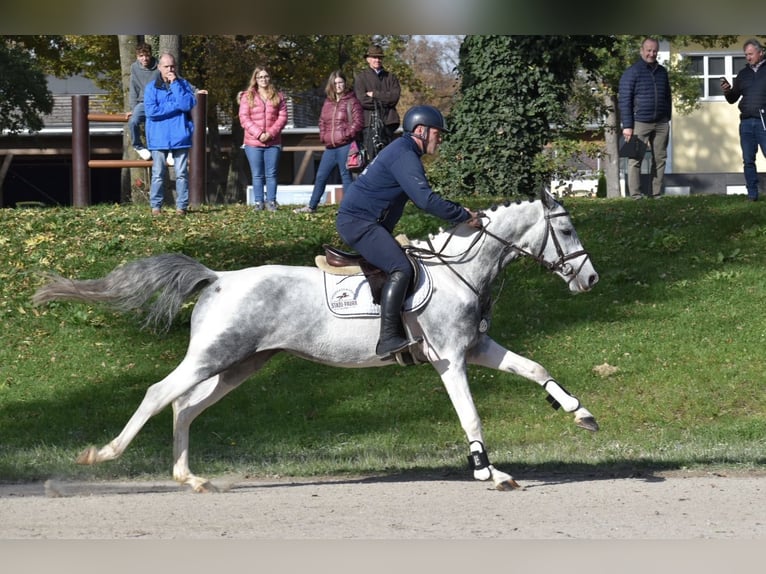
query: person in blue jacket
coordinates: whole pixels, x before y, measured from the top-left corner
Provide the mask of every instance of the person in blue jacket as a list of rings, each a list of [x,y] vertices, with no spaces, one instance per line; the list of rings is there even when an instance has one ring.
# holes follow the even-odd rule
[[[381,314],[380,336],[376,346],[376,355],[385,357],[404,350],[411,344],[404,332],[401,315],[401,309],[410,283],[413,277],[413,271],[404,251],[393,236],[393,229],[402,216],[406,203],[410,200],[419,208],[452,224],[468,221],[474,227],[481,228],[481,221],[478,215],[457,203],[444,199],[430,188],[421,159],[423,154],[433,154],[441,143],[442,133],[447,131],[444,119],[440,111],[432,106],[420,105],[409,108],[402,123],[403,135],[385,147],[351,185],[345,193],[337,212],[336,227],[342,239],[372,264],[387,273],[387,280],[383,287],[380,300]]]
[[[177,75],[175,56],[165,52],[159,59],[159,75],[156,80],[146,85],[144,95],[147,147],[151,153],[153,162],[150,192],[150,202],[153,215],[159,215],[163,204],[165,179],[167,174],[167,156],[172,153],[175,161],[176,187],[176,214],[186,215],[189,201],[188,182],[188,153],[192,143],[193,124],[190,113],[196,102],[195,90],[188,81]]]
[[[659,42],[653,38],[644,38],[640,50],[640,58],[623,73],[620,80],[618,97],[623,136],[626,142],[633,137],[637,137],[648,145],[651,152],[652,198],[657,198],[661,196],[665,170],[669,138],[672,102],[667,69],[658,63]],[[627,172],[629,194],[635,199],[641,199],[640,178],[640,169],[643,159],[629,158]]]

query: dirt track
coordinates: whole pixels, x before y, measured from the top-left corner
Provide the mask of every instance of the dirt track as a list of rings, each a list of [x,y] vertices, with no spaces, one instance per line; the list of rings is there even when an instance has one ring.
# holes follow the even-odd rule
[[[766,474],[674,473],[634,478],[546,477],[520,481],[524,489],[510,492],[496,492],[488,484],[466,479],[421,476],[376,477],[343,479],[212,480],[222,492],[199,496],[168,482],[55,482],[0,486],[0,539],[172,539],[391,540],[568,539],[590,540],[681,539],[766,539]]]

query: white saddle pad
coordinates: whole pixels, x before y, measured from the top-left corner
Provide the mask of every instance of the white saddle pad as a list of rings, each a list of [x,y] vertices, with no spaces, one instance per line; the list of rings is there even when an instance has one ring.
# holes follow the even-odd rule
[[[373,303],[372,293],[365,275],[361,274],[343,276],[324,273],[325,291],[327,306],[336,316],[345,317],[374,317],[380,315],[380,305]],[[403,307],[404,311],[414,311],[419,309],[427,303],[432,293],[432,284],[430,276],[427,270],[422,264],[418,263],[419,268],[418,281],[413,292],[405,301]]]

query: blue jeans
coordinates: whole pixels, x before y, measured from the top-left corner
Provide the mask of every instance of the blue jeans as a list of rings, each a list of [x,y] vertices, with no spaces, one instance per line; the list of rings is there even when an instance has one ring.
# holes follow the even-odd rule
[[[255,202],[263,203],[264,197],[264,183],[266,186],[266,200],[269,202],[276,202],[277,188],[277,174],[279,158],[281,153],[281,146],[258,147],[246,145],[244,149],[250,166],[252,177],[253,196]]]
[[[166,154],[172,151],[173,157],[175,161],[174,166],[176,178],[176,208],[180,210],[187,210],[189,202],[188,179],[188,156],[189,148],[168,150],[151,150],[153,163],[150,191],[150,204],[152,208],[161,208],[164,200],[164,190],[168,169],[166,162]]]
[[[313,191],[308,206],[313,209],[316,209],[325,191],[325,187],[328,179],[337,164],[344,189],[345,191],[352,182],[352,178],[351,174],[346,167],[346,161],[350,145],[350,143],[336,148],[326,148],[322,154],[319,165],[317,169]]]
[[[128,126],[131,139],[131,143],[133,147],[139,149],[143,147],[141,136],[141,124],[145,124],[146,118],[144,104],[139,102],[132,111],[132,114],[128,121]]]
[[[763,155],[766,155],[766,130],[761,119],[751,118],[745,118],[740,121],[739,129],[744,168],[744,174],[748,197],[752,199],[757,199],[759,190],[759,180],[756,165],[756,157],[759,146]]]

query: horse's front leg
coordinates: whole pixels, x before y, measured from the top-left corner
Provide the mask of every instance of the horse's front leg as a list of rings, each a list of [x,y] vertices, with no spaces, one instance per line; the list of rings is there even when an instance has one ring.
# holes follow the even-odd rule
[[[497,470],[490,462],[484,444],[481,421],[469,388],[465,362],[461,360],[454,360],[440,359],[432,363],[441,378],[469,442],[469,464],[476,479],[484,481],[491,479],[498,490],[509,490],[521,487],[509,474]]]
[[[514,353],[503,347],[485,334],[469,353],[467,359],[469,363],[516,374],[539,384],[548,392],[548,399],[554,409],[561,407],[566,412],[573,412],[576,425],[594,432],[600,429],[594,417],[586,408],[582,406],[579,400],[556,381],[543,366],[531,360]]]

